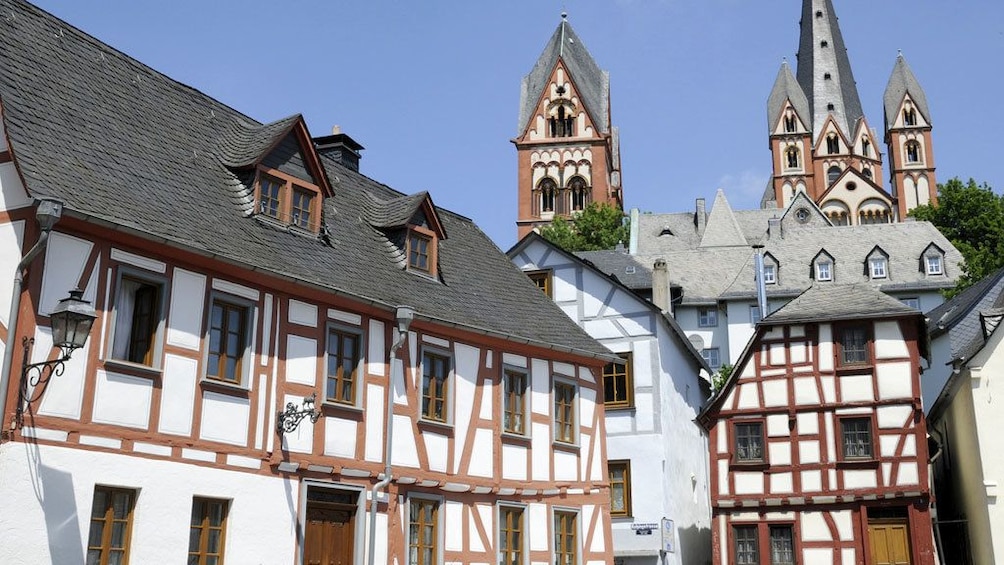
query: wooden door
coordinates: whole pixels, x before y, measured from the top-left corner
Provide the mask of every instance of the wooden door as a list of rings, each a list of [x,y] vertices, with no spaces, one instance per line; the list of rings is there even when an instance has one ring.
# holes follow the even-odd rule
[[[871,548],[871,565],[911,565],[910,548],[907,523],[903,521],[878,521],[869,523],[869,537]]]
[[[306,518],[306,526],[304,546],[304,564],[309,565],[353,565],[354,518],[355,507],[344,508],[340,505],[308,503]]]

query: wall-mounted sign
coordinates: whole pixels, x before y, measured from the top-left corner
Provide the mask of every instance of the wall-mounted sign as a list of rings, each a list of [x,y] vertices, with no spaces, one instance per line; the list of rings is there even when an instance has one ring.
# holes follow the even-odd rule
[[[667,553],[675,553],[675,525],[673,520],[665,518],[663,518],[661,530],[662,538],[662,550]]]
[[[654,530],[656,530],[659,528],[659,524],[653,523],[631,523],[631,529],[635,531],[635,535],[652,535]]]

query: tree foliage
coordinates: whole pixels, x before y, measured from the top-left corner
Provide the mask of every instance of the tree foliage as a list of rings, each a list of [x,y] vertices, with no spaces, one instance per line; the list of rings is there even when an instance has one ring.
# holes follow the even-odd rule
[[[958,177],[938,186],[938,206],[923,205],[913,209],[910,215],[920,220],[926,220],[935,225],[960,252],[964,258],[963,271],[956,287],[950,294],[955,294],[986,277],[1004,265],[1004,197],[995,193],[987,183],[980,185],[973,179],[964,184]]]
[[[629,228],[623,212],[610,204],[593,202],[587,205],[581,213],[569,220],[558,217],[549,225],[542,228],[540,233],[547,240],[568,251],[587,251],[611,249],[621,242],[626,242],[629,236]]]
[[[734,366],[730,364],[723,364],[719,369],[712,377],[712,387],[715,393],[720,391],[729,378],[733,371]]]

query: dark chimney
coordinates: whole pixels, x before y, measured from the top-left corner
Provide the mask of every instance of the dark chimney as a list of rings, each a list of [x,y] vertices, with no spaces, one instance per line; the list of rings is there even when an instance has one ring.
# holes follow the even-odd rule
[[[334,126],[332,135],[314,138],[313,141],[319,154],[335,159],[344,166],[354,171],[359,171],[360,151],[365,148],[346,134],[342,133],[338,126]]]

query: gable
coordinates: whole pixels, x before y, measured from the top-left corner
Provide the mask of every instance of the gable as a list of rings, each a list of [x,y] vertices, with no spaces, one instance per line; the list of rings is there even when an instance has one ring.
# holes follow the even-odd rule
[[[308,169],[303,151],[296,137],[295,133],[291,131],[261,159],[261,165],[267,168],[278,170],[282,172],[315,185],[321,185],[316,174]]]
[[[846,168],[841,175],[820,197],[820,208],[825,214],[840,209],[855,217],[864,214],[891,214],[892,208],[892,197],[857,170],[853,168]]]
[[[782,230],[804,227],[818,227],[831,226],[830,222],[821,210],[808,196],[804,191],[799,191],[787,208],[781,218]]]
[[[595,119],[585,101],[579,93],[575,78],[568,70],[563,58],[559,57],[542,89],[534,110],[520,136],[520,141],[537,141],[555,137],[551,135],[549,120],[558,119],[559,114],[565,117],[571,116],[573,120],[574,134],[570,138],[593,138],[598,137]]]
[[[784,104],[775,119],[772,125],[772,133],[775,135],[792,135],[809,133],[807,126],[790,99],[786,99]],[[794,118],[795,124],[794,131],[788,131],[785,127],[785,117],[790,116]]]

